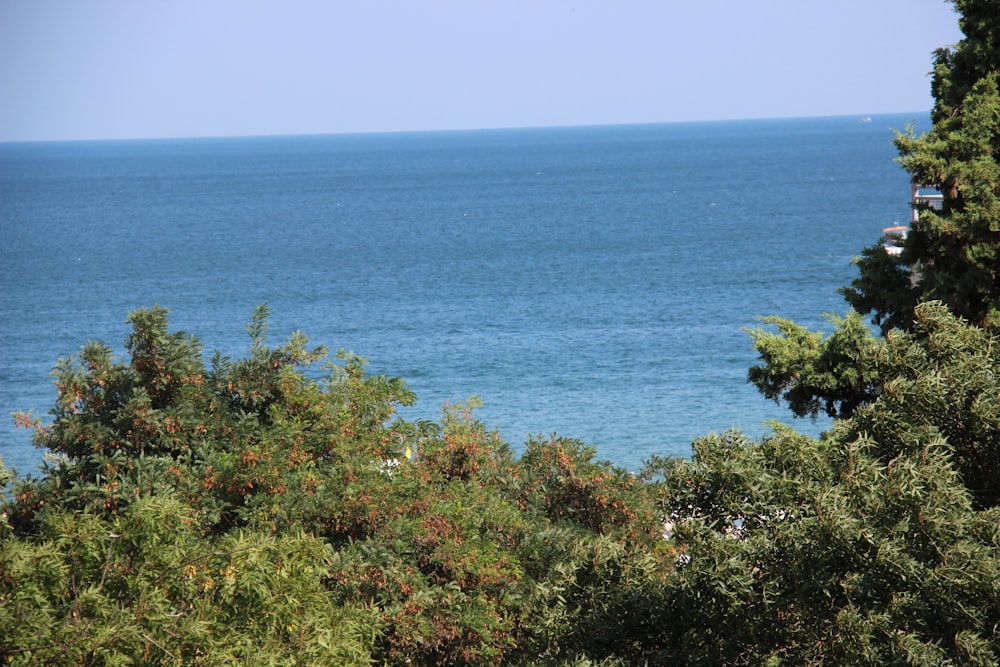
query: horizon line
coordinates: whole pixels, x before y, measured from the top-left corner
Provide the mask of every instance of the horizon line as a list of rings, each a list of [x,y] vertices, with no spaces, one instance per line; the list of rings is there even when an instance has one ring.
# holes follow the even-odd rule
[[[720,118],[695,120],[611,122],[607,123],[585,123],[497,126],[458,128],[443,128],[310,132],[280,132],[253,134],[158,135],[121,137],[26,139],[0,139],[0,145],[54,143],[151,141],[272,138],[352,136],[477,132],[520,130],[544,130],[651,126],[658,125],[685,125],[742,122],[792,121],[796,120],[853,118],[862,124],[875,117],[924,114],[929,116],[931,109],[920,111],[903,111],[853,114],[845,113],[792,116],[753,117],[739,118]]]

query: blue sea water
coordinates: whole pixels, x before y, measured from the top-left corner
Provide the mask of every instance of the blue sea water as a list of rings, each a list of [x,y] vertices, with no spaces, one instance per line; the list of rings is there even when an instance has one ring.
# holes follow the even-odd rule
[[[852,257],[877,240],[881,227],[908,216],[908,177],[893,160],[892,131],[927,116],[915,113],[871,118],[832,118],[596,127],[322,136],[0,144],[0,416],[0,457],[23,474],[43,457],[6,414],[28,408],[44,417],[56,396],[48,373],[58,358],[76,352],[88,339],[103,340],[122,354],[128,311],[155,303],[170,308],[172,326],[199,336],[208,352],[243,355],[250,344],[243,327],[261,302],[271,306],[271,343],[300,328],[315,342],[368,356],[371,370],[405,378],[420,399],[407,418],[436,418],[443,403],[481,397],[479,416],[517,449],[530,434],[560,433],[595,445],[599,457],[633,469],[651,454],[687,456],[694,437],[736,426],[755,436],[766,432],[769,418],[792,422],[790,412],[765,400],[745,380],[755,356],[743,327],[754,326],[756,315],[780,314],[817,328],[825,326],[822,313],[847,311],[837,291],[855,276]],[[816,435],[827,423],[795,420],[796,428]]]

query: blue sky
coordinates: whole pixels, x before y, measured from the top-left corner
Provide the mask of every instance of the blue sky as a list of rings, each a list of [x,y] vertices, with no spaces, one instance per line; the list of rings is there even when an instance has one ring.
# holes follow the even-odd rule
[[[961,39],[952,5],[942,0],[699,0],[408,0],[0,0],[0,141],[327,133],[577,125],[916,112],[931,109],[928,77],[933,49]]]

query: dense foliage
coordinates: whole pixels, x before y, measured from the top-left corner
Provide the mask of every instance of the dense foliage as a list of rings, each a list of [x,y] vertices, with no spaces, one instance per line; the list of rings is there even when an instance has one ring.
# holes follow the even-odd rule
[[[741,466],[735,474],[725,474],[743,453],[767,446],[767,440],[726,453],[706,468],[712,506],[721,505],[723,516],[739,516],[741,532],[761,518],[772,533],[754,553],[754,563],[767,563],[777,550],[784,562],[774,578],[759,564],[754,566],[762,581],[801,596],[796,606],[803,616],[781,614],[781,621],[802,622],[793,642],[779,639],[782,654],[755,652],[749,660],[883,664],[998,664],[998,521],[1000,517],[1000,355],[996,333],[1000,328],[1000,51],[1000,5],[994,0],[956,0],[965,40],[936,54],[932,88],[935,99],[932,130],[918,139],[911,131],[896,136],[902,164],[916,184],[939,188],[943,201],[939,210],[923,204],[899,255],[888,254],[880,244],[867,249],[858,261],[861,276],[844,292],[849,303],[881,326],[883,338],[874,336],[857,312],[833,319],[833,332],[825,336],[777,316],[763,320],[778,331],[751,330],[761,363],[750,370],[749,378],[767,398],[785,402],[799,417],[824,413],[839,419],[809,456],[787,468],[785,451],[769,451],[762,459],[768,469],[746,479]],[[794,500],[778,505],[781,522],[759,508],[772,500],[773,491],[760,497],[761,480],[778,476],[793,483],[789,490],[807,489],[794,512],[814,523],[809,534],[781,540]],[[788,452],[797,451],[786,439],[800,437],[778,430]],[[698,470],[706,457],[698,456],[693,465]]]
[[[297,334],[275,349],[265,343],[267,308],[258,310],[250,327],[250,353],[244,360],[215,357],[206,367],[196,338],[169,330],[164,308],[132,312],[127,361],[115,358],[107,346],[93,341],[54,369],[58,398],[50,426],[34,421],[36,444],[51,451],[42,477],[15,481],[0,526],[0,655],[15,664],[368,664],[486,664],[571,656],[599,639],[578,633],[581,617],[597,622],[620,595],[619,578],[663,581],[675,547],[661,538],[659,512],[650,488],[632,475],[593,460],[593,451],[580,443],[555,437],[532,440],[518,461],[499,437],[475,420],[468,405],[446,407],[440,424],[406,422],[394,414],[414,399],[401,380],[365,374],[362,360],[344,352],[322,375],[308,372],[326,353]]]
[[[816,440],[779,425],[758,441],[730,431],[697,439],[691,459],[653,458],[635,475],[596,459],[592,447],[556,436],[530,438],[519,455],[474,417],[475,402],[444,407],[439,423],[406,421],[396,413],[416,398],[400,379],[368,374],[362,358],[342,351],[332,361],[298,332],[277,347],[267,345],[267,307],[253,314],[246,357],[204,359],[198,339],[169,329],[165,308],[133,311],[124,360],[103,343],[91,342],[52,371],[58,393],[50,424],[25,413],[17,417],[48,455],[39,476],[19,478],[0,468],[0,664],[23,665],[671,665],[1000,665],[1000,376],[996,297],[997,178],[996,31],[1000,16],[995,0],[958,0],[967,41],[937,55],[935,129],[924,138],[899,137],[907,169],[945,189],[945,209],[925,212],[899,260],[868,250],[852,297],[884,325],[884,337],[876,337],[857,312],[835,320],[827,336],[774,316],[751,334],[762,361],[749,376],[767,398],[786,401],[796,415],[833,415],[834,428]]]
[[[918,203],[918,216],[898,255],[886,253],[881,244],[866,249],[858,262],[861,274],[845,292],[848,303],[880,325],[884,340],[873,336],[857,311],[833,320],[834,330],[828,337],[776,316],[764,320],[778,329],[776,334],[759,328],[751,332],[762,363],[750,370],[749,378],[768,399],[785,400],[796,415],[865,416],[874,400],[897,396],[898,416],[915,424],[927,421],[929,410],[947,411],[948,421],[935,428],[955,447],[955,463],[980,508],[997,504],[997,482],[992,479],[997,462],[994,402],[997,359],[989,346],[987,332],[1000,330],[1000,73],[1000,3],[995,0],[955,0],[965,38],[956,45],[936,51],[932,83],[934,102],[932,130],[917,138],[909,131],[896,137],[901,163],[916,184],[937,187],[943,195],[940,208]],[[920,403],[899,392],[903,382],[895,378],[909,363],[934,364],[937,398]],[[932,302],[940,303],[955,315],[976,326],[961,333],[949,326],[944,332],[927,324]],[[923,341],[920,346],[924,361],[900,358],[896,351],[908,335]],[[880,428],[874,419],[869,427]]]
[[[266,308],[253,318],[249,356],[236,361],[217,357],[206,367],[196,339],[168,329],[165,309],[134,311],[126,361],[93,341],[54,370],[59,393],[52,424],[34,423],[36,443],[52,451],[41,477],[10,481],[0,532],[0,656],[10,664],[611,664],[994,663],[1000,654],[1000,498],[993,475],[1000,449],[1000,341],[933,303],[919,308],[917,333],[898,333],[863,350],[878,379],[878,394],[817,441],[782,427],[758,442],[731,432],[698,440],[691,460],[653,459],[638,476],[594,460],[594,450],[558,436],[530,439],[520,457],[475,419],[469,406],[446,406],[440,424],[407,422],[394,413],[414,398],[400,380],[366,374],[361,359],[343,352],[322,374],[310,371],[323,356],[298,333],[276,349],[265,345]]]
[[[983,327],[1000,328],[1000,127],[1000,2],[996,0],[954,0],[964,38],[954,47],[937,50],[932,75],[932,91],[935,101],[931,116],[933,129],[917,138],[911,130],[896,136],[901,163],[916,184],[938,188],[944,197],[941,210],[923,205],[899,256],[886,254],[879,244],[866,249],[858,262],[861,274],[844,293],[849,303],[862,313],[871,313],[884,330],[909,327],[917,302],[940,299],[955,313]]]
[[[751,332],[764,364],[751,369],[750,375],[769,398],[784,399],[795,413],[805,417],[824,410],[832,416],[853,417],[839,426],[850,425],[856,435],[875,435],[885,458],[899,453],[911,439],[918,443],[944,438],[953,450],[954,466],[980,508],[1000,505],[1000,437],[1000,351],[991,335],[978,327],[970,326],[949,314],[941,303],[919,304],[910,332],[892,330],[886,338],[878,339],[865,330],[856,312],[840,321],[832,335],[825,337],[786,320],[769,319],[779,325],[779,334],[758,330]],[[899,429],[905,426],[913,435],[904,435]]]

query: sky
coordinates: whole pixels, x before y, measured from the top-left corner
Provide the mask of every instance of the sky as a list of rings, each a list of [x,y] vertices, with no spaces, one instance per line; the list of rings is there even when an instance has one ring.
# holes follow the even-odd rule
[[[0,141],[313,134],[613,124],[872,114],[929,111],[932,51],[962,39],[952,5],[941,0],[698,0],[155,0],[0,0]]]

